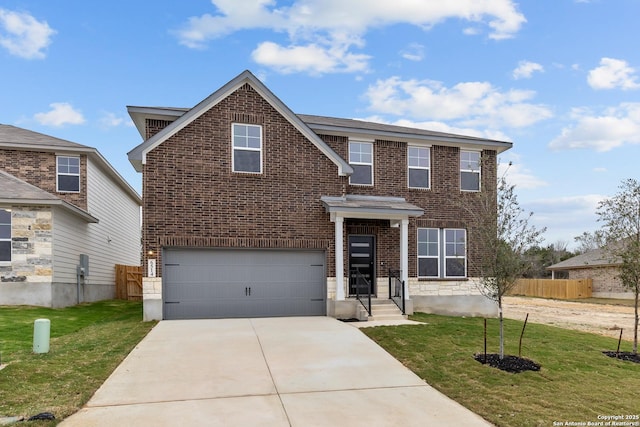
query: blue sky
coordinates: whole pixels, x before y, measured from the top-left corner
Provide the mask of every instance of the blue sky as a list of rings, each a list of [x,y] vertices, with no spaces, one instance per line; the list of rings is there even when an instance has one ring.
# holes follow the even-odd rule
[[[431,0],[225,0],[125,2],[6,0],[0,6],[0,123],[15,125],[97,148],[138,192],[142,182],[125,155],[142,141],[127,115],[126,105],[191,107],[244,70],[249,69],[295,112],[378,121],[512,141],[515,147],[500,157],[502,167],[513,162],[507,173],[525,210],[534,211],[534,225],[547,227],[546,243],[567,242],[572,248],[574,236],[599,228],[595,211],[599,201],[616,193],[622,179],[637,178],[640,155],[640,52],[638,48],[640,4],[637,0],[529,0],[518,3],[507,0]]]

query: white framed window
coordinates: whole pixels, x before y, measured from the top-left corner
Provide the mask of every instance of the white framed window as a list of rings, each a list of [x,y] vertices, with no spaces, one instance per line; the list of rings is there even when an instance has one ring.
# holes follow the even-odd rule
[[[418,277],[427,278],[436,278],[440,277],[440,233],[438,229],[434,228],[418,228]]]
[[[419,278],[467,278],[467,257],[466,252],[467,246],[465,229],[417,228],[417,269]]]
[[[57,156],[56,160],[57,176],[57,192],[73,192],[77,193],[80,192],[80,157],[62,156]]]
[[[480,191],[480,179],[481,175],[480,160],[480,152],[474,151],[460,151],[460,187],[462,191]]]
[[[12,256],[11,215],[11,211],[8,209],[0,209],[0,263],[11,262]]]
[[[466,259],[466,230],[462,229],[445,229],[444,232],[445,258],[445,277],[466,277],[467,264]]]
[[[355,185],[362,185],[373,186],[373,143],[367,142],[349,141],[349,163],[355,171],[350,177],[350,184]]]
[[[422,147],[408,146],[408,188],[426,189],[430,188],[430,147]]]
[[[256,174],[262,173],[262,126],[256,125],[234,123],[232,126],[232,144],[233,148],[232,161],[232,168],[233,172],[257,173]]]

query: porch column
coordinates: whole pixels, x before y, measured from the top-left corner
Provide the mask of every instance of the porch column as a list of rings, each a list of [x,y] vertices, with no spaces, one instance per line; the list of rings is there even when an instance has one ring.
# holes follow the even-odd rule
[[[336,300],[341,301],[345,299],[344,284],[344,274],[343,233],[343,226],[344,218],[336,215],[334,219],[335,227],[335,259],[336,281]]]
[[[402,219],[400,223],[400,259],[401,279],[404,283],[405,289],[405,299],[409,299],[409,285],[408,281],[409,277],[408,272],[408,229],[409,219]]]

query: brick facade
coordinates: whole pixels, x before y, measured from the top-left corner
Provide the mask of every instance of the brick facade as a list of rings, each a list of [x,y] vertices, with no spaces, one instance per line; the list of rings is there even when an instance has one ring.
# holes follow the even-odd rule
[[[474,242],[474,231],[469,229],[470,216],[460,206],[464,203],[473,203],[474,193],[460,192],[459,148],[435,145],[431,149],[431,190],[409,189],[407,183],[407,142],[376,140],[374,144],[374,186],[350,186],[348,177],[338,176],[336,166],[247,83],[147,154],[146,163],[143,167],[143,240],[145,257],[157,259],[157,275],[162,276],[161,248],[167,246],[202,247],[285,248],[324,249],[327,254],[327,277],[335,277],[334,252],[334,226],[320,200],[321,196],[336,196],[352,194],[401,197],[425,210],[424,215],[409,221],[409,276],[417,276],[417,227],[451,227],[468,229],[468,258],[474,258],[480,249]],[[380,276],[386,276],[386,268],[399,268],[399,228],[391,228],[388,220],[358,220],[346,219],[345,224],[345,267],[347,263],[347,234],[370,234],[376,236],[376,263]],[[244,123],[261,125],[263,129],[263,174],[232,173],[231,123]],[[495,194],[496,170],[496,151],[483,151],[482,189]],[[347,136],[319,135],[323,140],[344,159],[348,159],[348,140]],[[147,120],[147,137],[151,137],[172,122],[160,120]],[[473,263],[469,263],[469,277],[474,276]]]
[[[607,294],[618,294],[627,293],[632,294],[632,291],[624,286],[619,278],[619,270],[615,267],[596,267],[592,268],[585,268],[568,270],[568,275],[569,279],[593,279],[592,292],[598,294],[606,293]]]
[[[4,149],[0,149],[0,169],[24,181],[52,194],[61,199],[82,209],[87,210],[87,155],[80,155],[80,192],[76,193],[62,192],[56,192],[57,179],[56,162],[56,154],[51,152],[42,152]]]

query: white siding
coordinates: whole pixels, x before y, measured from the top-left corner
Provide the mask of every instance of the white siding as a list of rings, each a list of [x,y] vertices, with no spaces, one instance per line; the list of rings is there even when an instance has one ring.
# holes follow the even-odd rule
[[[96,224],[89,224],[79,217],[74,215],[67,210],[61,207],[55,207],[53,210],[53,241],[52,245],[53,257],[53,282],[60,284],[71,284],[75,286],[76,282],[76,267],[79,262],[79,255],[87,252],[87,239],[86,237],[89,233],[89,228]]]
[[[89,158],[87,169],[88,212],[100,221],[96,223],[88,223],[60,207],[54,210],[54,236],[53,247],[54,281],[57,290],[64,293],[66,298],[72,296],[75,300],[76,273],[80,254],[89,255],[89,271],[82,299],[89,301],[115,297],[115,264],[140,265],[141,236],[140,223],[140,207],[137,201],[126,192],[93,161]],[[67,287],[63,292],[61,287]]]
[[[114,284],[115,276],[114,264],[140,265],[141,249],[141,237],[140,204],[126,192],[96,163],[89,158],[87,169],[88,212],[99,220],[99,224],[91,224],[89,228],[87,254],[89,255],[90,283],[105,283]]]

